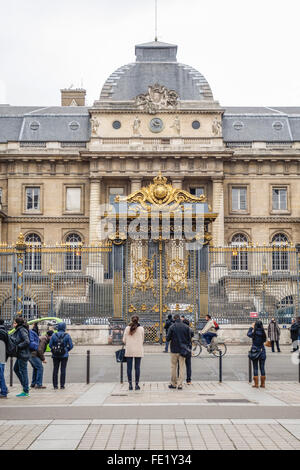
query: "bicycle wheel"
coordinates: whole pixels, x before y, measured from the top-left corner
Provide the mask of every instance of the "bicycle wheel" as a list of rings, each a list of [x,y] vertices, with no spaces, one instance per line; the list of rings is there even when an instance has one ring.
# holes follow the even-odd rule
[[[225,355],[227,351],[227,347],[225,343],[218,343],[215,348],[214,348],[212,352],[214,356],[219,357],[221,351],[221,356],[223,356]]]
[[[202,348],[199,342],[197,341],[192,341],[192,357],[195,357],[200,355],[202,351]]]

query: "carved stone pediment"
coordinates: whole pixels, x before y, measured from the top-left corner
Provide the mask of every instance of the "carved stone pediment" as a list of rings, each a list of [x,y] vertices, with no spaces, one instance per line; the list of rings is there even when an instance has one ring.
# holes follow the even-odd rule
[[[156,114],[156,112],[162,109],[169,109],[176,108],[178,104],[178,100],[179,96],[176,91],[167,89],[165,86],[157,84],[148,87],[148,93],[138,95],[135,99],[135,103],[138,108],[151,114]]]

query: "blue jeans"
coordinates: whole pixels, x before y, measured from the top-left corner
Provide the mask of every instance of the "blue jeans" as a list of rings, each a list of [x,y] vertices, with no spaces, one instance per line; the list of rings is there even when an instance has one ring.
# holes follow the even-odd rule
[[[140,375],[140,371],[141,357],[134,357],[136,358],[130,357],[128,357],[126,358],[127,362],[127,370],[128,382],[131,383],[132,383],[132,374],[133,360],[134,358],[135,372],[135,381],[137,385],[139,383]]]
[[[33,371],[31,383],[32,386],[36,385],[38,386],[42,386],[43,378],[43,371],[44,371],[41,359],[40,358],[35,356],[31,356],[29,360],[29,361],[33,368]]]
[[[204,334],[203,333],[202,337],[205,341],[207,344],[208,346],[211,342],[212,338],[217,336],[217,334],[215,333],[209,332]]]
[[[165,341],[165,351],[168,352],[169,342],[167,341]]]
[[[5,364],[0,364],[0,395],[5,396],[7,396],[8,391],[5,380],[4,374],[5,368]]]
[[[259,359],[253,360],[253,374],[254,376],[258,376],[258,366],[259,364],[260,371],[262,376],[265,376],[265,359]]]
[[[28,360],[16,359],[14,366],[14,371],[23,387],[23,391],[26,393],[29,393],[29,386],[28,373],[27,366]]]

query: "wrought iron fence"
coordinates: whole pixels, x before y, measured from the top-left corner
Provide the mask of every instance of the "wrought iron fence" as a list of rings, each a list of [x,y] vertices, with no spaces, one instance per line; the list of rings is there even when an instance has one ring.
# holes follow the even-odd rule
[[[149,276],[153,270],[153,286],[147,290],[135,289],[135,297],[131,294],[134,287],[134,265],[128,253],[129,245],[117,245],[110,242],[88,247],[79,243],[59,245],[49,247],[39,244],[29,244],[20,239],[15,246],[0,245],[0,316],[9,323],[18,312],[29,319],[46,316],[60,317],[68,323],[92,325],[120,322],[128,323],[131,313],[136,312],[145,323],[146,337],[157,342],[163,327],[163,323],[168,313],[185,313],[195,327],[199,326],[208,312],[221,323],[248,323],[256,315],[265,322],[274,315],[280,323],[290,323],[293,316],[299,315],[299,254],[295,247],[285,246],[233,246],[201,250],[188,257],[187,269],[177,269],[173,282],[178,288],[171,297],[167,265],[162,264],[162,295],[160,300],[158,280],[159,274],[158,256],[153,258],[152,248],[142,251],[147,259],[153,260],[153,269],[149,269]],[[186,290],[181,289],[181,281],[182,273],[186,273]],[[143,286],[149,278],[140,277]],[[133,306],[140,306],[140,311],[134,311]],[[163,315],[159,315],[160,305],[163,309]],[[149,304],[151,308],[147,314],[146,308]],[[152,292],[157,290],[156,298]]]
[[[299,313],[299,254],[294,246],[272,246],[232,246],[220,248],[210,248],[209,257],[209,285],[208,294],[210,314],[224,323],[249,323],[249,319],[258,317],[265,322],[275,316],[280,323],[291,323],[291,318]]]

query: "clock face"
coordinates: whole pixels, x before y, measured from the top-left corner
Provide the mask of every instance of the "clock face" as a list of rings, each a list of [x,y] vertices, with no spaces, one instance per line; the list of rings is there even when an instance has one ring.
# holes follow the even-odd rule
[[[163,121],[159,118],[153,118],[150,122],[149,126],[151,131],[155,133],[161,132],[163,130],[164,126]]]

